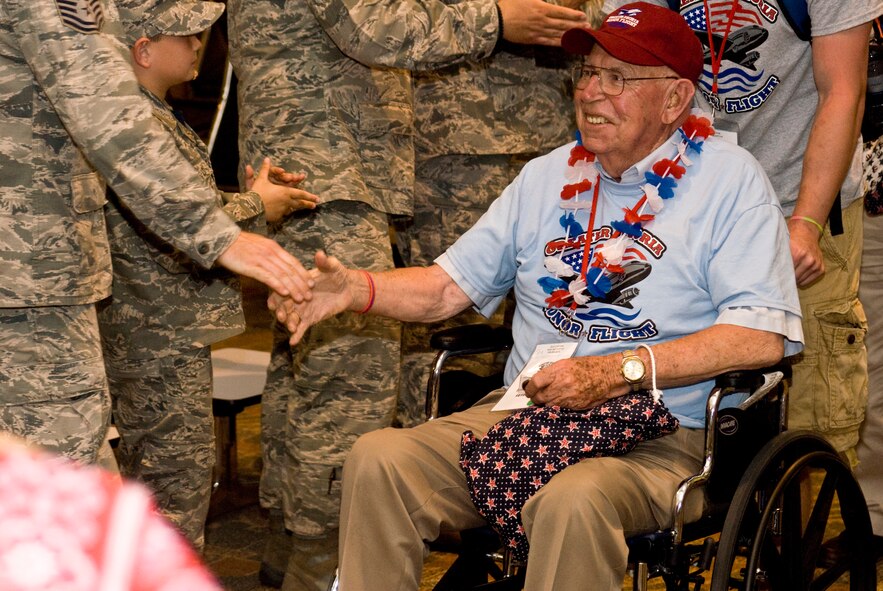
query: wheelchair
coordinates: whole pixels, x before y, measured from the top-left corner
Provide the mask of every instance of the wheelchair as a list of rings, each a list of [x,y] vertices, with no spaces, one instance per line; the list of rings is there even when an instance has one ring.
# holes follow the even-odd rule
[[[738,371],[719,376],[707,400],[704,463],[700,472],[682,482],[672,501],[674,521],[671,527],[627,539],[633,591],[648,591],[651,579],[661,579],[666,591],[699,590],[707,584],[712,591],[741,590],[802,590],[847,589],[854,591],[876,589],[876,569],[871,547],[872,530],[864,497],[848,466],[823,438],[809,431],[786,430],[787,389],[782,381],[788,372],[785,366],[763,371]],[[443,369],[448,360],[461,356],[506,350],[512,346],[512,336],[505,327],[472,324],[433,334],[431,346],[438,351],[427,388],[426,415],[429,420],[471,405],[494,388],[502,386],[502,375],[481,378],[472,383],[467,372]],[[525,566],[514,561],[502,547],[496,533],[489,526],[459,533],[460,542],[456,559],[433,588],[437,591],[490,590],[506,591],[523,589]],[[685,503],[690,494],[703,494],[706,508],[698,522],[685,522]]]

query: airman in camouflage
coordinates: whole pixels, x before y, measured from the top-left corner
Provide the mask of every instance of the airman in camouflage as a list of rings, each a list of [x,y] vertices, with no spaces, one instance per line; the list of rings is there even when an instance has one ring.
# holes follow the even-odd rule
[[[144,481],[154,492],[159,509],[178,527],[198,550],[204,546],[204,526],[210,503],[212,470],[215,460],[212,411],[212,373],[210,345],[245,330],[238,277],[222,269],[202,270],[181,252],[160,241],[123,206],[111,191],[105,209],[114,274],[112,297],[99,304],[99,322],[116,427],[121,437],[118,455],[122,475]],[[135,73],[156,117],[172,136],[183,154],[209,186],[217,187],[205,144],[164,100],[168,87],[192,79],[193,73],[185,67],[176,70],[173,66],[195,56],[200,44],[195,35],[209,28],[225,9],[223,3],[198,0],[116,0],[124,40],[132,49]],[[263,201],[258,192],[226,193],[217,192],[216,201],[235,222],[266,232]],[[264,183],[274,199],[292,200],[287,204],[294,208],[302,191]],[[164,41],[163,36],[181,39]]]
[[[409,69],[428,69],[490,56],[499,42],[501,15],[514,4],[527,4],[544,14],[548,5],[537,0],[504,1],[499,8],[493,0],[448,3],[437,0],[306,0],[302,2],[231,0],[228,4],[231,58],[239,81],[240,153],[249,163],[259,154],[268,154],[284,168],[300,163],[309,174],[311,190],[323,197],[323,203],[312,216],[295,215],[271,232],[292,253],[310,257],[319,247],[346,261],[376,271],[393,267],[389,215],[411,215],[414,188],[413,97]],[[261,505],[283,510],[286,527],[293,532],[294,546],[284,586],[290,589],[325,589],[321,576],[330,572],[335,564],[340,475],[344,457],[359,434],[391,424],[398,392],[401,327],[386,319],[348,314],[314,327],[295,350],[288,345],[288,333],[280,327],[275,331],[273,354],[262,402],[262,439],[264,466],[261,483]],[[559,9],[550,12],[550,19],[562,32],[583,15]],[[516,36],[522,27],[515,23],[505,31]]]
[[[0,339],[4,344],[0,359],[0,428],[78,460],[93,462],[106,432],[110,408],[94,304],[111,293],[111,266],[103,213],[106,192],[98,174],[107,179],[133,214],[162,239],[174,245],[203,267],[211,267],[215,262],[252,275],[292,294],[303,294],[306,285],[298,263],[269,240],[242,232],[216,205],[214,192],[183,158],[173,140],[152,116],[149,102],[141,96],[123,47],[101,32],[106,20],[104,6],[99,0],[0,0],[0,189]]]

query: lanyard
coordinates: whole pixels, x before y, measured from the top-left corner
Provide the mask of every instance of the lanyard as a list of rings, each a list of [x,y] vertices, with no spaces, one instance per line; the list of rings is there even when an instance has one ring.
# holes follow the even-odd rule
[[[708,38],[709,48],[712,60],[712,93],[716,95],[718,90],[717,79],[724,52],[739,0],[733,0],[728,14],[726,26],[722,41],[717,54],[715,52],[712,30],[711,29],[712,16],[708,0],[703,0],[706,19],[706,26]]]
[[[588,281],[587,273],[588,269],[588,265],[593,253],[593,245],[592,247],[595,219],[599,195],[600,183],[600,173],[596,178],[591,209],[590,212],[589,226],[586,234],[586,238],[581,269],[581,276],[584,282]]]

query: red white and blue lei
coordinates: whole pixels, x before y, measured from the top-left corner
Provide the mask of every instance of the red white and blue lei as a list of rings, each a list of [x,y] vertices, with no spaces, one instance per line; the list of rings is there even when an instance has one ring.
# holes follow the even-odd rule
[[[679,130],[681,140],[673,158],[664,158],[655,163],[645,174],[645,182],[641,187],[644,193],[632,208],[623,208],[624,219],[612,221],[613,235],[595,246],[592,241],[600,184],[600,174],[595,165],[595,155],[584,147],[577,132],[577,143],[571,150],[566,176],[571,182],[564,186],[560,194],[563,209],[573,211],[590,209],[590,218],[585,237],[581,268],[579,272],[558,255],[547,256],[544,261],[545,267],[560,281],[551,283],[547,279],[539,281],[550,295],[545,300],[548,307],[575,309],[597,300],[603,300],[611,289],[612,278],[625,272],[621,264],[626,251],[641,237],[644,225],[652,221],[664,207],[664,202],[674,197],[678,181],[686,172],[686,167],[693,165],[690,155],[701,153],[703,141],[715,132],[708,119],[691,114]],[[591,190],[593,195],[591,200],[579,199]],[[568,244],[570,236],[566,233],[563,244]],[[569,233],[570,224],[564,223]],[[644,212],[648,206],[652,213]]]

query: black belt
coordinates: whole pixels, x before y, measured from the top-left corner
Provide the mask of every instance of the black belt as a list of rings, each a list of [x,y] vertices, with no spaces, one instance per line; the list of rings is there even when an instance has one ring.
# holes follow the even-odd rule
[[[830,227],[831,233],[834,236],[843,234],[843,227],[841,203],[841,195],[839,191],[835,199],[828,217],[828,223]]]

